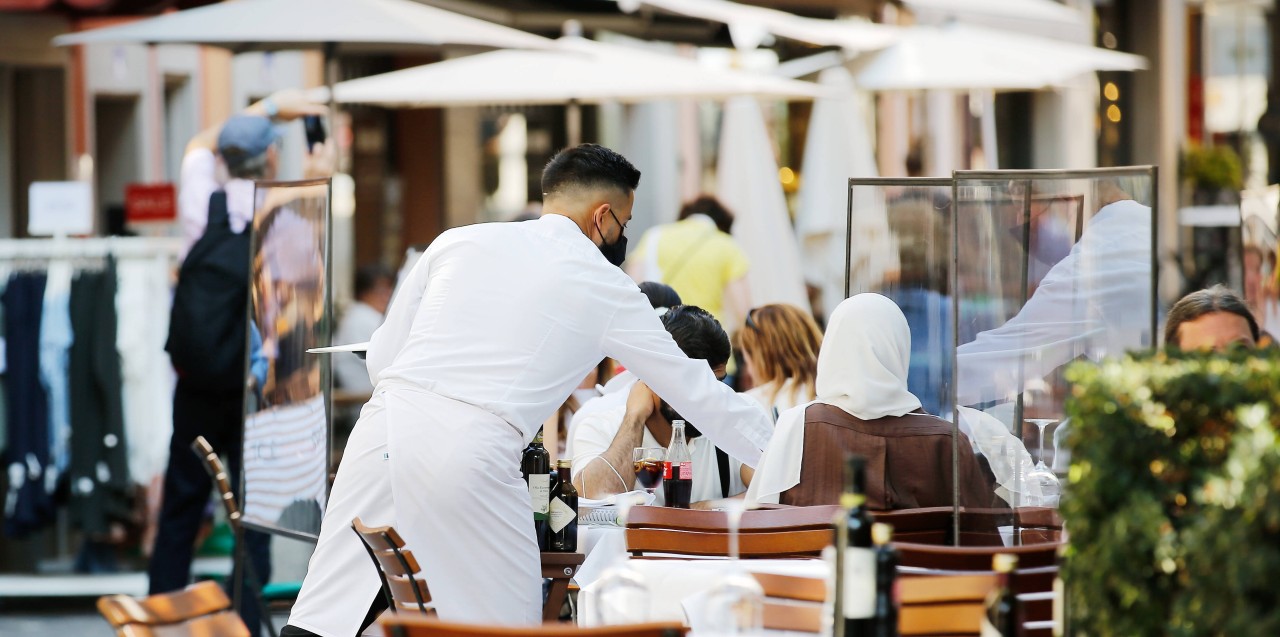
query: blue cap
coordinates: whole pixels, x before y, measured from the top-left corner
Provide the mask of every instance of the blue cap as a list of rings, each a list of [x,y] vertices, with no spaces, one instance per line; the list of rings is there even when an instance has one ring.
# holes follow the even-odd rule
[[[218,152],[229,166],[236,166],[264,154],[279,136],[271,121],[265,117],[253,115],[236,115],[227,120],[222,127],[217,140]]]

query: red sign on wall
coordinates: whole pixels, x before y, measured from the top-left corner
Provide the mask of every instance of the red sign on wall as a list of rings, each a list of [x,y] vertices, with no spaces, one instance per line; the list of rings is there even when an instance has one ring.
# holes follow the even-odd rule
[[[141,184],[127,184],[125,191],[125,209],[127,222],[155,222],[172,221],[176,219],[176,191],[173,183]]]

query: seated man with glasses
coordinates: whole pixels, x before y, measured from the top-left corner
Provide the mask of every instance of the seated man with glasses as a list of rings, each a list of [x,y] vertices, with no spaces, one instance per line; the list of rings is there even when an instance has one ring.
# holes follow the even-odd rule
[[[631,397],[631,387],[626,387],[589,401],[573,419],[566,453],[575,469],[573,480],[582,497],[598,499],[633,490],[636,478],[632,458],[633,450],[638,447],[669,447],[672,434],[671,421],[684,419],[664,402],[646,418],[638,418]],[[731,347],[727,334],[710,313],[695,306],[682,305],[671,308],[661,318],[664,326],[684,353],[691,358],[706,360],[717,376],[723,378]],[[696,423],[687,422],[685,431],[692,455],[693,469],[692,501],[697,509],[698,503],[737,495],[746,491],[741,476],[742,463],[719,450],[697,430]],[[656,505],[663,505],[662,489],[658,489]]]

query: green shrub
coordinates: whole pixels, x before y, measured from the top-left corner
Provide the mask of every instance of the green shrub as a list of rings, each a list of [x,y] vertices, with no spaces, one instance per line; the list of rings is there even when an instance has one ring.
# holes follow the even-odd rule
[[[1219,145],[1208,147],[1193,145],[1183,153],[1180,172],[1183,180],[1190,182],[1193,188],[1212,191],[1221,190],[1240,190],[1243,182],[1243,172],[1240,157],[1233,148],[1227,145]]]
[[[1068,441],[1073,459],[1062,509],[1070,539],[1063,566],[1072,635],[1137,635],[1280,635],[1280,445],[1280,353],[1258,354],[1241,351],[1219,356],[1188,353],[1135,354],[1099,364],[1077,363],[1067,371],[1074,388],[1066,410],[1073,424]]]

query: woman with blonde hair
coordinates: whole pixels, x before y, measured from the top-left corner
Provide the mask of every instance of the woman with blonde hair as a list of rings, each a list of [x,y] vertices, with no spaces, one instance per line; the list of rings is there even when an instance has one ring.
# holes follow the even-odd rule
[[[822,342],[822,332],[809,312],[789,304],[772,304],[756,308],[747,313],[744,328],[739,335],[746,369],[755,386],[745,393],[757,399],[766,409],[780,412],[815,398],[815,383],[818,353]]]

